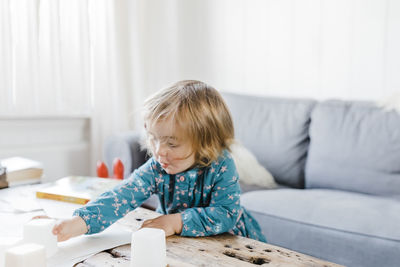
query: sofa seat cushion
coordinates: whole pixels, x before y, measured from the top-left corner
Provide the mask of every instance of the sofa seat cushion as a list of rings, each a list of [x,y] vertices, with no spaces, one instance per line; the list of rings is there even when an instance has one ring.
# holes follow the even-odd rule
[[[242,196],[242,204],[252,211],[278,216],[282,218],[293,220],[322,227],[330,228],[341,231],[350,231],[355,233],[400,241],[400,201],[393,199],[335,190],[315,189],[302,190],[294,189],[278,189],[274,190],[253,191],[247,193]]]
[[[273,190],[252,191],[242,194],[241,203],[258,221],[268,241],[273,244],[348,266],[381,266],[382,262],[386,266],[397,266],[400,259],[400,209],[400,200],[349,192],[324,189],[277,189]]]

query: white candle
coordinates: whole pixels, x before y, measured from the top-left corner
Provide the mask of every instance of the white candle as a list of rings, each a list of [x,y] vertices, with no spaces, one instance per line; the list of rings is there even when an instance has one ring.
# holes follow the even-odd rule
[[[5,267],[46,267],[46,256],[45,247],[41,245],[32,243],[27,243],[22,245],[21,245],[8,249],[5,253]]]
[[[4,260],[5,251],[6,251],[11,248],[11,247],[16,246],[21,243],[22,239],[21,238],[13,237],[1,237],[0,242],[0,267],[4,267],[5,258]]]
[[[57,243],[57,237],[51,232],[55,224],[55,219],[34,219],[25,224],[23,230],[23,238],[25,243],[35,243],[45,246],[47,258],[51,256],[58,250]]]
[[[150,228],[142,228],[132,234],[131,253],[131,267],[140,267],[144,266],[149,267],[166,267],[166,245],[165,234],[164,230],[160,229]]]

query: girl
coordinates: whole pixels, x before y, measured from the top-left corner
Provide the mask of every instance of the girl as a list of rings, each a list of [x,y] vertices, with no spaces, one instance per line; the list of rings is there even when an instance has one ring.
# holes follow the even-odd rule
[[[56,225],[53,230],[59,241],[63,241],[75,236],[100,232],[132,210],[138,207],[153,194],[157,194],[161,203],[157,211],[165,215],[144,222],[142,227],[160,228],[164,230],[167,236],[178,234],[184,236],[207,236],[228,232],[266,242],[257,222],[240,204],[240,194],[239,179],[234,162],[229,152],[229,147],[234,137],[233,123],[227,107],[220,94],[213,88],[200,81],[187,80],[179,82],[164,90],[159,91],[145,102],[144,111],[144,119],[147,136],[146,146],[152,157],[118,186],[112,190],[104,193],[96,200],[75,211],[73,217]]]

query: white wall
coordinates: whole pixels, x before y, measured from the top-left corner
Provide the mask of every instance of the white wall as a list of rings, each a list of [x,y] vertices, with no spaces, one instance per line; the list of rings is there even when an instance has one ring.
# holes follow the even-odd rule
[[[43,164],[44,172],[44,177],[43,181],[51,181],[69,175],[90,175],[90,172],[96,168],[90,164],[90,122],[89,118],[81,117],[36,117],[0,117],[0,159],[16,156],[27,157],[38,161]]]
[[[333,98],[371,100],[379,100],[400,91],[400,13],[400,1],[396,0],[203,0],[183,0],[165,1],[147,0],[130,7],[141,14],[131,19],[140,26],[140,33],[144,33],[135,39],[144,49],[135,51],[140,54],[140,70],[145,76],[142,86],[146,89],[144,96],[177,80],[191,78],[206,81],[218,89],[251,94],[297,97],[309,97],[319,99]],[[131,28],[132,36],[137,35],[136,28]]]

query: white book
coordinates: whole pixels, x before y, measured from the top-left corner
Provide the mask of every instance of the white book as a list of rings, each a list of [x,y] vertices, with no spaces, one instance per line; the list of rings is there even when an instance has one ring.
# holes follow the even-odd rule
[[[27,181],[32,182],[39,181],[43,174],[43,166],[40,162],[33,160],[21,157],[12,157],[4,159],[0,162],[1,166],[6,167],[6,174],[7,180],[10,184],[10,185],[14,184],[18,184],[22,182]]]

